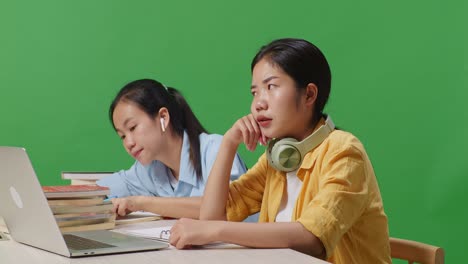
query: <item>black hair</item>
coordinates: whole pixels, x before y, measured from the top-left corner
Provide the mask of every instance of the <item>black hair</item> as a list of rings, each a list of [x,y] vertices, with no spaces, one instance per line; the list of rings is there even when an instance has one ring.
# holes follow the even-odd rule
[[[252,61],[251,66],[251,71],[253,72],[254,67],[260,60],[265,59],[274,65],[279,67],[295,81],[297,90],[305,89],[309,83],[315,84],[319,90],[315,104],[315,114],[312,121],[316,122],[324,115],[323,110],[328,100],[331,87],[331,73],[329,65],[323,53],[313,44],[303,39],[287,38],[275,40],[261,48]]]
[[[188,104],[180,92],[174,88],[167,87],[157,81],[150,79],[141,79],[129,83],[120,90],[110,105],[109,113],[109,117],[114,128],[113,117],[114,110],[118,103],[122,101],[132,102],[152,118],[157,116],[160,108],[165,107],[167,108],[171,118],[171,124],[177,135],[183,137],[184,131],[187,133],[190,144],[190,160],[198,178],[202,179],[202,172],[199,135],[207,132],[196,117]]]

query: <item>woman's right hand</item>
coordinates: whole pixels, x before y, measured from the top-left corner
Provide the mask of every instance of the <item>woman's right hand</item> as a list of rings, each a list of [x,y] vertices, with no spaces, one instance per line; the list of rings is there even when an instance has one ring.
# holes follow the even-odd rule
[[[135,196],[128,196],[130,197],[120,198],[115,198],[111,199],[112,203],[113,203],[114,207],[113,211],[119,216],[124,216],[132,212],[137,211],[138,211],[137,204],[138,206],[137,198],[139,197]]]
[[[261,145],[266,145],[267,140],[262,133],[260,127],[251,113],[248,115],[243,117],[236,121],[232,127],[228,130],[224,136],[231,140],[234,144],[238,145],[243,142],[246,146],[249,151],[254,151],[259,141]]]

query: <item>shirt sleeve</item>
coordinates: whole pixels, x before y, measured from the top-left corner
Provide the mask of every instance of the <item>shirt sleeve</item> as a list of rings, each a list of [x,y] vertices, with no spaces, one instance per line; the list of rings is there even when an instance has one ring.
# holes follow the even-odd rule
[[[259,158],[257,163],[243,175],[229,185],[229,193],[226,208],[227,219],[230,221],[241,221],[251,215],[260,211],[263,197],[263,193],[265,189],[267,170],[267,163],[265,154]]]
[[[321,240],[327,252],[327,256],[331,256],[335,247],[342,237],[355,222],[364,211],[368,200],[368,178],[365,159],[367,156],[354,146],[349,146],[343,149],[338,150],[324,156],[320,173],[318,193],[305,208],[301,216],[297,220],[307,229]]]
[[[131,168],[127,170],[122,170],[97,181],[96,184],[101,186],[105,186],[110,188],[110,196],[115,197],[123,197],[139,195],[148,195],[153,196],[142,184],[141,180],[137,174],[146,173],[142,165],[137,162],[135,162]]]

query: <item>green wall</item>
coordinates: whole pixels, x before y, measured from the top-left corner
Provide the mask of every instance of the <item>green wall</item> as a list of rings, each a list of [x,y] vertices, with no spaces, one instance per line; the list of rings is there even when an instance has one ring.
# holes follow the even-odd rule
[[[250,61],[260,46],[275,38],[286,37],[306,38],[319,46],[328,57],[333,73],[333,89],[327,109],[339,126],[356,134],[365,145],[375,168],[389,218],[391,235],[441,245],[447,250],[447,263],[461,263],[465,258],[462,251],[467,240],[468,210],[464,193],[468,184],[468,112],[465,106],[468,99],[466,37],[466,8],[461,1],[417,1],[242,1],[55,1],[0,1],[0,145],[25,146],[28,150],[41,183],[45,185],[62,184],[59,173],[64,170],[116,170],[129,167],[132,163],[112,129],[107,116],[108,106],[118,89],[129,81],[146,77],[155,78],[182,91],[198,116],[211,132],[223,134],[237,118],[249,112]],[[251,153],[242,147],[241,154],[251,166],[262,151]]]

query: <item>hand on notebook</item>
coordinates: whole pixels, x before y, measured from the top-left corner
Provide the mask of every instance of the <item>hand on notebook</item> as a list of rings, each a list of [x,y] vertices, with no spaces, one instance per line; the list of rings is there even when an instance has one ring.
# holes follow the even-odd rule
[[[189,248],[196,245],[205,245],[217,241],[216,237],[217,231],[223,222],[221,221],[203,221],[185,218],[182,218],[175,223],[170,232],[170,237],[169,241],[171,245],[176,247],[178,249]]]

